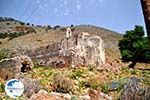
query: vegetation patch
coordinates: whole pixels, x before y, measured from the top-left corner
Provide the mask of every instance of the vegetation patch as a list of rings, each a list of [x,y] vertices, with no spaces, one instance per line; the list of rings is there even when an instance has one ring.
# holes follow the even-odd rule
[[[52,90],[56,92],[69,93],[73,93],[74,91],[74,86],[72,80],[67,77],[66,77],[60,73],[56,73],[53,78],[52,85]]]
[[[72,73],[71,77],[72,79],[76,79],[82,76],[83,72],[83,71],[79,69],[80,70],[76,70]]]
[[[4,59],[9,57],[9,50],[5,49],[1,49],[3,50],[0,50],[0,60]]]

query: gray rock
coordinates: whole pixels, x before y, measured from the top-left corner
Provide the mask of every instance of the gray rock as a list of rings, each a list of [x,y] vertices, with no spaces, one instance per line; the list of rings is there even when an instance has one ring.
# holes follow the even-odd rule
[[[46,92],[48,91],[42,90],[41,90],[37,93],[32,95],[28,100],[65,100],[57,96],[53,95],[50,95]]]
[[[121,91],[120,100],[143,100],[144,96],[144,91],[145,91],[143,87],[140,87],[139,83],[140,81],[141,80],[135,77],[131,77],[127,82],[124,87],[122,93]]]
[[[109,86],[110,91],[114,91],[118,89],[120,85],[120,82],[116,80],[117,81],[112,81]]]
[[[150,87],[145,90],[144,100],[149,100],[150,98]]]
[[[40,85],[40,79],[32,79],[28,78],[24,78],[20,80],[23,82],[24,86],[24,95],[29,98],[30,96],[31,98],[31,95],[39,92],[42,87]]]
[[[80,100],[91,100],[90,96],[88,95],[82,95],[84,96],[79,96]]]
[[[65,100],[71,100],[71,95],[67,93],[66,94],[62,93],[55,92],[51,92],[50,95],[51,96],[53,96],[59,98],[63,98]]]

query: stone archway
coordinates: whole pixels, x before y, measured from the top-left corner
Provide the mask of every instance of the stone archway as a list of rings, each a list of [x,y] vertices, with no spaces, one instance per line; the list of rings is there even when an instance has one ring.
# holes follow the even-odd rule
[[[33,64],[31,58],[27,56],[20,56],[20,61],[21,65],[19,69],[21,70],[19,71],[23,73],[29,71],[33,68]]]
[[[21,73],[24,73],[31,70],[33,67],[33,63],[30,57],[23,55],[19,56],[17,56],[12,58],[6,59],[1,60],[0,63],[0,78],[4,79],[5,80],[13,78],[17,78],[20,77]]]
[[[26,63],[28,62],[23,62],[21,68],[20,68],[22,73],[26,72],[30,70],[31,70],[31,68],[30,64]]]

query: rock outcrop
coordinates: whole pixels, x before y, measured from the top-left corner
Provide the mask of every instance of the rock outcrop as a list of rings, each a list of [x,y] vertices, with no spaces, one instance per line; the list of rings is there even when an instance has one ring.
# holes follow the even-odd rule
[[[21,74],[32,69],[33,68],[33,64],[31,59],[30,58],[30,57],[23,55],[21,56],[19,56],[8,59],[4,59],[0,61],[0,78],[1,78],[5,80],[13,78],[19,78]]]
[[[63,67],[67,65],[68,67],[68,65],[73,67],[74,66],[86,66],[90,65],[97,66],[101,65],[105,63],[105,56],[104,43],[102,39],[99,36],[93,35],[83,32],[84,33],[76,34],[75,34],[70,37],[68,37],[60,41],[61,42],[54,43],[45,47],[43,47],[33,50],[27,52],[27,55],[31,57],[32,58],[34,62],[38,62],[35,64],[42,66],[48,66]]]
[[[146,89],[142,86],[141,85],[141,79],[135,77],[131,77],[126,84],[125,84],[120,96],[119,100],[149,100],[150,96],[150,88],[146,88]]]
[[[29,98],[29,97],[33,96],[31,95],[37,93],[41,90],[39,89],[42,89],[42,86],[40,84],[40,79],[32,79],[24,77],[24,78],[21,79],[22,83],[23,81],[24,87],[24,95]]]
[[[55,92],[48,93],[48,92],[44,90],[41,90],[37,93],[32,95],[28,100],[112,100],[112,97],[108,96],[108,95],[101,92],[99,92],[95,90],[91,90],[90,89],[89,94],[87,94],[80,96],[79,97],[74,95],[74,96],[70,94],[67,94]]]

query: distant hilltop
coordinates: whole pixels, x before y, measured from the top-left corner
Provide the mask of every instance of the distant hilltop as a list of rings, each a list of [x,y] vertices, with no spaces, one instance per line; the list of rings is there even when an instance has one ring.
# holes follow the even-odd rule
[[[20,21],[10,17],[0,17],[0,22],[7,21],[13,21],[22,22]]]

